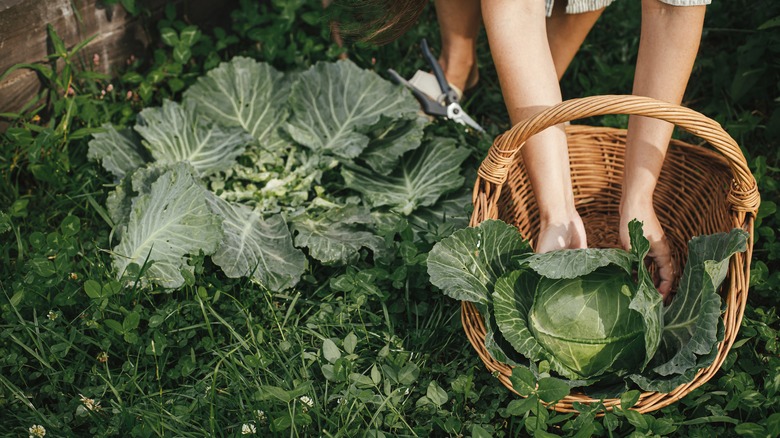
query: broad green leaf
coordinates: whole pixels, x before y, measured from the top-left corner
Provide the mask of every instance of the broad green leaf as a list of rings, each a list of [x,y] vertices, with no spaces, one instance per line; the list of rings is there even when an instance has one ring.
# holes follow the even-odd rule
[[[398,372],[397,376],[398,382],[402,385],[409,386],[413,384],[417,379],[419,377],[420,371],[419,367],[413,362],[409,362],[401,368]]]
[[[431,282],[451,298],[485,304],[492,301],[491,295],[496,280],[508,270],[513,257],[531,251],[527,242],[523,240],[516,228],[499,220],[486,220],[476,227],[459,230],[436,244],[429,254],[427,264]]]
[[[381,122],[368,133],[370,140],[368,146],[359,157],[372,169],[379,174],[388,175],[395,167],[403,154],[420,146],[422,140],[425,127],[428,123],[428,119],[415,114],[415,115],[397,119],[390,119],[383,117]]]
[[[628,273],[632,272],[633,266],[636,262],[630,253],[624,250],[615,248],[602,249],[589,248],[585,249],[570,249],[554,251],[529,256],[527,260],[528,266],[540,275],[552,279],[573,279],[591,273],[599,268],[608,266],[612,264],[619,266]]]
[[[190,47],[194,45],[200,37],[201,33],[197,26],[193,25],[190,25],[181,30],[180,35],[180,42],[185,45]]]
[[[117,239],[121,239],[123,229],[129,219],[133,203],[134,198],[141,194],[146,194],[150,192],[152,183],[158,179],[161,175],[169,170],[169,166],[153,164],[147,167],[139,168],[128,173],[111,192],[107,195],[106,205],[108,213],[116,228],[112,229],[113,236]]]
[[[645,357],[639,370],[644,370],[656,352],[661,341],[661,335],[663,327],[662,311],[663,307],[661,294],[656,290],[653,281],[644,261],[650,249],[650,243],[644,236],[641,222],[635,219],[629,222],[629,235],[631,247],[631,252],[637,262],[637,287],[629,308],[641,314],[643,318],[645,327],[644,339],[645,343]]]
[[[506,407],[506,414],[510,416],[523,416],[528,413],[533,409],[537,408],[539,400],[535,395],[528,396],[530,397],[512,400]]]
[[[112,124],[103,125],[104,132],[94,134],[89,143],[88,158],[92,160],[100,160],[104,168],[118,179],[122,178],[127,174],[144,165],[149,161],[148,153],[143,147],[137,134],[129,129],[117,131]]]
[[[537,361],[547,357],[547,355],[528,327],[528,316],[532,307],[538,281],[538,276],[531,272],[519,270],[502,275],[496,282],[494,291],[492,295],[496,322],[505,339],[512,345],[516,351],[526,358],[532,361]]]
[[[201,78],[184,93],[184,99],[195,102],[199,111],[218,123],[227,126],[239,126],[245,129],[262,147],[269,150],[275,150],[280,140],[278,133],[280,127],[289,115],[288,101],[290,90],[290,81],[286,80],[284,75],[266,63],[262,63],[246,57],[235,57],[229,62],[224,62]]]
[[[477,424],[473,424],[471,430],[472,438],[491,438],[494,436],[484,428]]]
[[[254,140],[241,127],[224,127],[209,120],[198,113],[192,103],[181,105],[165,100],[162,107],[145,108],[139,115],[139,122],[134,128],[143,137],[145,145],[157,163],[170,164],[186,161],[192,165],[199,176],[206,176],[226,169],[233,165],[237,157],[243,153],[247,145]]]
[[[223,237],[212,257],[213,262],[220,267],[227,276],[233,278],[249,276],[273,292],[277,292],[295,285],[306,268],[306,258],[302,251],[294,247],[288,227],[281,215],[274,215],[265,219],[258,213],[247,206],[229,203],[208,192],[207,200],[211,210],[222,218]]]
[[[289,98],[292,108],[292,115],[285,128],[292,138],[299,143],[314,150],[329,153],[344,158],[355,158],[368,146],[369,137],[363,132],[380,120],[380,116],[395,118],[418,113],[419,105],[409,92],[384,80],[373,72],[361,69],[350,61],[345,60],[334,63],[320,62],[299,76],[299,80],[293,85]]]
[[[335,343],[330,339],[325,339],[323,342],[322,352],[324,357],[328,362],[333,363],[341,357],[341,353]]]
[[[81,228],[81,224],[79,218],[76,216],[69,215],[63,220],[60,226],[61,231],[63,236],[74,236],[79,232]]]
[[[426,391],[426,395],[431,402],[437,406],[441,406],[445,404],[448,400],[448,395],[446,391],[439,386],[435,380],[431,380]]]
[[[539,380],[538,384],[537,393],[540,399],[548,403],[553,403],[562,399],[570,393],[570,388],[566,381],[551,377],[544,377]]]
[[[512,369],[512,373],[510,376],[510,381],[514,390],[523,397],[527,397],[536,392],[536,378],[532,371],[526,367],[522,366],[517,366]]]
[[[161,39],[166,45],[171,46],[176,46],[179,42],[179,38],[177,32],[173,28],[167,27],[160,29]]]
[[[92,299],[97,299],[104,298],[101,291],[101,287],[100,283],[94,280],[90,279],[85,281],[84,286],[85,293]]]
[[[178,288],[185,282],[180,270],[193,271],[193,267],[187,263],[187,255],[200,253],[209,254],[214,252],[222,236],[220,218],[211,212],[207,205],[204,190],[196,180],[189,165],[181,163],[173,166],[152,183],[149,192],[138,196],[133,201],[127,225],[123,229],[121,241],[113,250],[113,265],[120,279],[129,264],[134,263],[141,266],[147,258],[154,263],[145,273],[145,280],[155,283],[167,288]]]
[[[377,255],[381,256],[384,249],[384,240],[366,229],[366,225],[374,223],[368,210],[357,206],[342,206],[318,215],[311,216],[307,214],[294,218],[292,222],[292,229],[295,234],[294,240],[296,247],[307,247],[311,256],[326,265],[341,264],[347,264],[357,260],[361,248],[369,248]]]
[[[721,233],[693,238],[689,243],[688,254],[688,262],[684,270],[677,292],[671,303],[664,311],[664,329],[661,345],[658,351],[659,359],[653,363],[662,363],[652,368],[656,372],[665,376],[680,374],[692,369],[708,365],[699,361],[699,356],[709,356],[713,348],[718,342],[718,323],[721,312],[721,303],[718,290],[727,273],[729,259],[736,253],[746,251],[748,234],[741,229],[735,229],[728,233]]]
[[[431,206],[445,194],[462,187],[464,179],[460,174],[460,166],[470,153],[464,148],[458,148],[454,140],[438,138],[405,155],[398,166],[390,175],[382,176],[361,167],[343,168],[342,173],[346,186],[362,193],[366,201],[373,207],[386,206],[407,216],[420,206]]]
[[[355,349],[357,345],[357,337],[354,332],[350,332],[343,340],[343,347],[345,351],[349,354],[353,354]]]
[[[475,303],[478,310],[483,319],[485,326],[485,337],[484,346],[493,359],[511,366],[518,365],[527,361],[516,352],[512,346],[503,335],[496,321],[495,312],[487,305]]]
[[[636,390],[628,391],[621,395],[620,400],[620,405],[623,410],[627,410],[635,405],[638,401],[640,397],[641,393]]]
[[[445,223],[450,225],[455,229],[459,229],[466,228],[469,224],[470,217],[473,209],[472,199],[473,193],[473,184],[466,184],[470,186],[441,197],[434,205],[427,207],[421,207],[415,210],[408,218],[410,223],[422,229],[427,229],[432,225],[436,225]]]

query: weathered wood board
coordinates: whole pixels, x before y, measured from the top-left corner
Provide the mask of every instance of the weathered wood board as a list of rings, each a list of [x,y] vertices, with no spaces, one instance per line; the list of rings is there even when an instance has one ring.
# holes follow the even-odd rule
[[[123,65],[130,55],[140,56],[148,46],[151,38],[139,18],[130,16],[121,6],[106,6],[99,0],[0,0],[0,75],[15,64],[42,61],[48,53],[46,25],[51,24],[69,48],[92,36],[97,36],[83,51],[89,61],[95,53],[100,56],[100,70],[107,73],[115,72],[117,67]],[[143,3],[152,10],[153,16],[164,8],[166,3],[175,3],[181,17],[196,24],[207,23],[228,15],[231,1],[189,0],[149,0]],[[40,83],[36,74],[30,70],[17,70],[0,83],[0,113],[17,111],[39,91]]]

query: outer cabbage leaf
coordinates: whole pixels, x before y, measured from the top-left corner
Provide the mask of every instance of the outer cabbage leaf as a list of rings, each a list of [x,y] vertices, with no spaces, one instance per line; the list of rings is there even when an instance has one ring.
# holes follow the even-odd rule
[[[717,324],[716,342],[714,342],[709,353],[701,356],[697,356],[697,365],[680,374],[674,374],[663,376],[654,372],[650,367],[640,375],[635,374],[627,377],[643,390],[669,393],[681,385],[692,382],[699,370],[712,364],[717,356],[719,343],[723,340],[725,333],[725,328],[721,319],[719,318]]]
[[[314,150],[330,153],[343,158],[356,158],[369,144],[369,136],[359,131],[364,131],[379,121],[381,116],[396,118],[418,113],[419,105],[409,92],[384,80],[373,72],[362,70],[350,61],[345,60],[334,63],[320,62],[299,76],[299,80],[293,85],[289,98],[293,113],[285,128],[292,138],[299,143]]]
[[[455,230],[468,227],[470,218],[473,208],[471,187],[469,187],[446,195],[430,207],[422,207],[415,210],[408,218],[410,223],[422,229],[426,229],[432,225],[437,226],[441,224],[448,224]]]
[[[624,250],[615,248],[603,249],[589,248],[587,249],[562,250],[533,255],[528,258],[528,266],[542,276],[552,279],[571,279],[586,275],[600,268],[613,264],[618,266],[628,273],[631,273],[636,260],[630,253]]]
[[[374,223],[369,210],[353,205],[336,207],[325,213],[318,215],[302,215],[292,220],[292,228],[295,234],[295,245],[299,247],[307,247],[311,256],[326,265],[347,264],[357,260],[360,249],[364,247],[372,250],[376,257],[381,257],[385,246],[382,238],[365,229],[365,225]]]
[[[291,85],[284,75],[266,63],[262,63],[246,57],[235,57],[229,62],[224,62],[201,78],[184,93],[184,98],[195,102],[199,111],[223,126],[241,126],[265,149],[275,150],[277,145],[284,142],[279,136],[278,130],[289,114],[288,101]]]
[[[629,308],[638,312],[642,315],[645,325],[645,332],[644,336],[646,356],[639,370],[644,370],[656,352],[660,343],[663,326],[662,308],[663,310],[662,298],[656,289],[650,274],[644,262],[646,256],[650,249],[649,241],[644,236],[641,222],[634,219],[628,225],[632,253],[637,261],[637,286],[634,297],[630,303]]]
[[[139,136],[129,129],[119,131],[112,125],[106,124],[102,126],[106,131],[94,134],[89,143],[88,159],[101,160],[103,167],[119,179],[123,178],[127,174],[149,162],[148,152],[143,148]]]
[[[444,294],[458,300],[462,300],[487,305],[493,300],[491,296],[496,280],[509,270],[513,258],[517,255],[530,252],[530,246],[522,238],[516,228],[499,220],[485,220],[478,226],[457,231],[436,244],[428,255],[427,268],[432,284],[442,290]]]
[[[238,204],[231,204],[208,192],[207,199],[210,208],[221,217],[224,234],[222,240],[211,258],[216,265],[220,266],[227,276],[233,278],[249,276],[274,292],[294,286],[305,270],[306,258],[302,251],[294,247],[288,227],[281,215],[275,215],[263,220],[260,214],[248,207]]]
[[[524,270],[516,270],[508,273],[497,279],[492,297],[496,322],[505,339],[509,342],[516,351],[529,360],[536,361],[547,359],[547,355],[543,347],[538,342],[529,328],[528,323],[528,317],[533,304],[539,278],[535,273]]]
[[[414,116],[396,119],[381,118],[385,122],[374,126],[368,134],[371,139],[368,146],[359,157],[378,174],[387,175],[394,169],[403,154],[420,146],[423,136],[425,127],[428,123],[428,119],[414,114]]]
[[[691,381],[698,370],[711,364],[716,355],[719,342],[723,339],[724,330],[720,319],[721,311],[721,303],[718,290],[727,273],[729,260],[734,253],[746,251],[748,234],[741,229],[735,229],[728,233],[721,233],[693,238],[689,243],[688,260],[676,294],[672,302],[664,311],[664,328],[661,345],[653,361],[653,374],[632,379],[646,390],[664,390]]]
[[[458,148],[454,140],[435,139],[403,157],[398,168],[388,176],[381,176],[369,170],[357,167],[351,169],[343,168],[342,175],[347,186],[362,193],[369,204],[375,207],[387,206],[407,216],[418,207],[433,205],[444,194],[462,187],[464,179],[460,174],[460,166],[470,153],[464,148]]]
[[[148,150],[158,163],[169,164],[186,161],[194,167],[199,176],[206,176],[226,169],[234,163],[237,157],[243,153],[247,145],[253,141],[252,137],[241,128],[235,127],[230,128],[221,126],[208,120],[197,113],[192,103],[182,105],[169,101],[164,101],[162,107],[145,108],[139,115],[139,122],[134,129],[140,133]]]
[[[114,224],[114,228],[112,231],[114,237],[121,240],[122,232],[129,219],[132,209],[134,198],[141,194],[148,194],[151,190],[151,185],[164,173],[170,170],[170,166],[153,164],[147,167],[141,168],[132,171],[125,176],[107,197],[106,204],[108,213]]]
[[[506,340],[498,327],[494,313],[491,306],[483,305],[476,303],[475,304],[484,322],[486,332],[484,344],[487,351],[497,361],[513,366],[517,365],[522,362],[528,362],[513,349],[510,343]]]
[[[133,200],[132,207],[127,225],[124,230],[119,245],[114,248],[113,265],[120,279],[129,264],[134,263],[140,266],[148,259],[152,264],[145,273],[145,279],[167,288],[178,288],[184,284],[183,269],[193,273],[193,267],[187,264],[188,255],[200,252],[207,254],[213,253],[222,237],[220,218],[209,210],[205,197],[205,191],[198,183],[192,173],[192,168],[184,162],[173,166],[153,182],[148,193],[141,194]],[[141,187],[133,187],[137,191],[142,191]]]

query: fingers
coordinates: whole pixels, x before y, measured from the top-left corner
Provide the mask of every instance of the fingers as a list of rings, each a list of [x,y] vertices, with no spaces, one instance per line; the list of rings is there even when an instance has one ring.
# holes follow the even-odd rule
[[[654,285],[667,304],[671,299],[673,286],[676,278],[671,249],[656,215],[652,210],[647,209],[641,212],[633,211],[625,214],[621,221],[620,236],[621,245],[625,250],[630,250],[630,237],[628,233],[628,222],[632,219],[637,218],[643,222],[643,231],[650,244],[650,249],[647,255],[646,263],[654,265],[655,269],[653,277]]]
[[[657,241],[651,243],[651,249],[648,256],[656,267],[655,276],[655,284],[656,288],[662,296],[667,304],[671,298],[672,287],[675,279],[675,273],[669,245],[665,237]]]

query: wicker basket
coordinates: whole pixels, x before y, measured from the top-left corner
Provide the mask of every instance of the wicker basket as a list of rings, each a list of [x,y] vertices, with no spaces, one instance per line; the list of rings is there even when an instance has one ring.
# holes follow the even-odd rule
[[[632,96],[598,96],[566,101],[522,122],[496,139],[480,168],[473,195],[474,209],[470,225],[475,226],[484,220],[499,218],[516,226],[523,235],[533,241],[539,230],[539,220],[530,184],[518,152],[527,138],[551,126],[582,118],[610,114],[642,115],[668,121],[707,141],[711,149],[675,140],[671,142],[654,197],[657,214],[672,248],[677,272],[681,272],[686,261],[688,240],[694,236],[725,231],[738,227],[750,232],[747,252],[734,255],[730,261],[725,298],[727,309],[724,315],[725,335],[714,363],[697,374],[694,380],[668,393],[644,392],[634,409],[644,413],[672,404],[711,378],[719,369],[736,337],[745,309],[753,244],[753,225],[760,201],[755,180],[738,145],[716,122],[692,110],[647,98]],[[570,125],[566,127],[568,139],[572,179],[576,206],[585,224],[590,247],[616,247],[618,242],[618,209],[620,200],[626,132],[621,129]],[[494,360],[484,348],[485,328],[482,319],[472,303],[462,302],[462,321],[466,335],[487,367],[511,391],[511,367]],[[562,412],[574,412],[573,402],[596,402],[582,393],[574,392],[549,408]],[[618,399],[603,400],[608,409],[619,403]]]

